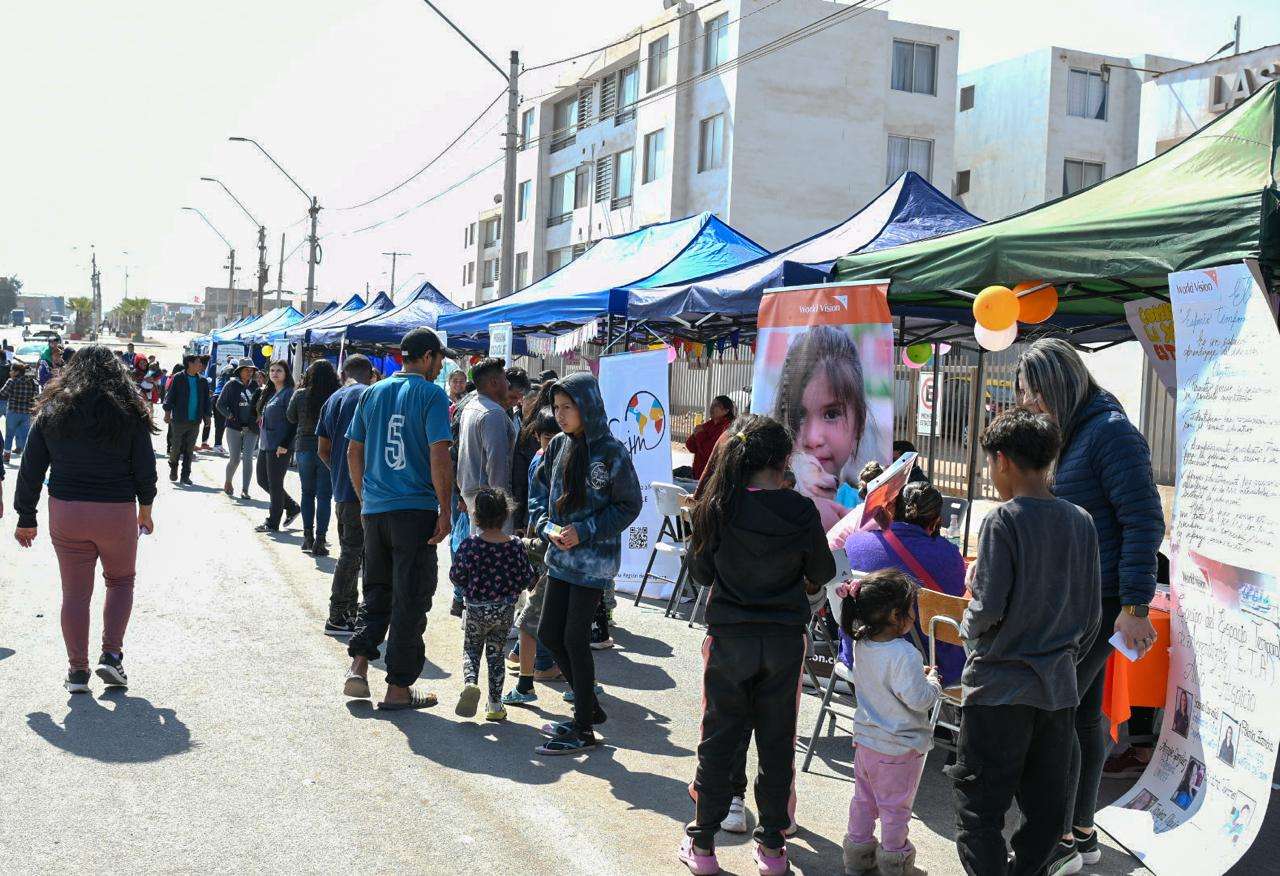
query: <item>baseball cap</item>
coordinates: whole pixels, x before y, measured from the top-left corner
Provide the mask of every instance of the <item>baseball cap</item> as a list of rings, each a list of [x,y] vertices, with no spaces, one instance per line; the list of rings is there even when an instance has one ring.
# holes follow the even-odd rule
[[[432,330],[424,327],[420,327],[411,330],[403,336],[400,346],[402,355],[411,359],[418,359],[425,355],[442,351],[446,356],[457,356],[456,352],[442,345],[439,336]]]

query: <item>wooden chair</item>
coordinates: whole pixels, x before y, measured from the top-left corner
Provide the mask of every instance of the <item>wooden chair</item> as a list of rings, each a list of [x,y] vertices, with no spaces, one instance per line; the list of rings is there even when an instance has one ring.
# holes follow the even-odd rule
[[[969,601],[967,598],[947,595],[927,588],[920,588],[917,599],[919,622],[927,637],[929,665],[936,666],[936,645],[939,641],[954,645],[963,646],[964,642],[960,635],[960,624]],[[931,711],[930,721],[933,726],[942,726],[955,734],[959,733],[958,712],[961,705],[961,685],[957,684],[944,689],[942,695]],[[943,719],[944,707],[955,711],[957,717],[953,720]],[[955,745],[934,740],[941,747],[955,752]]]
[[[677,593],[682,589],[687,567],[687,538],[688,528],[683,524],[681,499],[689,494],[678,486],[668,483],[652,482],[656,505],[663,519],[660,530],[654,541],[646,568],[633,603],[638,606],[650,577],[673,584]],[[679,557],[680,564],[677,578],[673,581],[664,577],[650,574],[659,553],[671,554]]]

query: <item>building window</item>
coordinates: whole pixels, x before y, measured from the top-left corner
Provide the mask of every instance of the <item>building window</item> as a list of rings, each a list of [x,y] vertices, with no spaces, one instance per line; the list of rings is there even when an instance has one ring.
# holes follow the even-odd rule
[[[703,51],[703,72],[713,71],[728,59],[728,12],[706,21]]]
[[[612,190],[613,156],[604,156],[596,161],[595,172],[594,201],[598,203],[608,200]]]
[[[568,264],[572,261],[572,247],[566,247],[547,251],[547,274],[553,273]]]
[[[578,95],[576,127],[580,129],[587,127],[592,123],[592,105],[594,94],[594,86],[580,88]]]
[[[533,108],[529,108],[522,113],[520,127],[520,148],[525,148],[534,136],[534,123],[535,117]]]
[[[551,178],[551,198],[547,226],[555,226],[571,220],[575,201],[575,171],[567,171]]]
[[[933,141],[890,135],[888,139],[888,168],[886,183],[890,184],[907,171],[914,171],[927,180],[931,180]]]
[[[467,265],[467,276],[466,283],[469,285],[473,285],[475,280],[475,262],[469,262]]]
[[[953,189],[953,194],[956,196],[964,195],[970,191],[971,177],[971,170],[957,171],[955,183]]]
[[[518,187],[517,194],[517,221],[525,221],[527,218],[528,205],[531,198],[531,180],[521,181]]]
[[[1068,114],[1077,117],[1101,120],[1107,119],[1107,82],[1102,78],[1102,74],[1080,69],[1070,69],[1068,84]]]
[[[529,280],[528,276],[529,262],[529,257],[528,252],[516,253],[515,263],[516,289],[521,289],[528,285]]]
[[[476,223],[472,222],[464,230],[464,247],[469,247],[475,244]]]
[[[619,111],[615,118],[615,124],[621,124],[635,117],[635,104],[638,98],[639,72],[637,65],[632,65],[618,72],[618,101]]]
[[[642,183],[650,183],[662,176],[664,172],[665,154],[665,127],[646,134],[644,138],[644,161],[642,177]]]
[[[464,264],[462,271],[462,284],[465,286],[467,282],[467,269],[468,265]]]
[[[959,108],[961,112],[969,110],[974,107],[975,85],[969,85],[961,88],[960,93],[960,103]]]
[[[648,44],[648,57],[646,91],[651,92],[665,85],[667,80],[667,62],[669,39],[666,35]]]
[[[553,112],[553,131],[551,137],[551,151],[557,151],[573,143],[577,128],[577,110],[578,102],[577,97],[569,97],[555,104]]]
[[[495,258],[484,260],[484,271],[482,281],[482,287],[486,288],[496,285],[498,281],[500,259]]]
[[[629,149],[615,154],[613,158],[613,197],[611,208],[616,209],[630,205],[633,189],[633,172],[634,150]]]
[[[718,114],[701,121],[698,172],[703,172],[721,167],[723,163],[724,133],[724,114]]]
[[[1068,195],[1103,181],[1105,169],[1105,164],[1073,159],[1066,159],[1064,163],[1063,194]]]
[[[902,40],[893,40],[892,72],[891,87],[895,90],[931,95],[936,95],[936,70],[937,46],[928,44]]]
[[[574,194],[574,208],[587,207],[590,201],[591,169],[590,163],[586,163],[578,167],[575,171]]]
[[[484,226],[484,245],[488,247],[496,245],[500,242],[502,233],[501,228],[501,217],[496,217],[485,221]]]

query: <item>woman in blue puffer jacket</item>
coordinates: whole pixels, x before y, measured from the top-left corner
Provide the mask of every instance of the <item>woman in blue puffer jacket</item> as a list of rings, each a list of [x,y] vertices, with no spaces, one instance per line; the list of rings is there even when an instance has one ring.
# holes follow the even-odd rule
[[[1054,860],[1081,855],[1084,863],[1096,863],[1100,856],[1094,822],[1098,791],[1109,741],[1107,724],[1101,720],[1105,663],[1112,649],[1108,641],[1112,629],[1123,634],[1129,645],[1144,654],[1155,642],[1155,631],[1146,615],[1156,587],[1157,554],[1165,529],[1161,503],[1153,478],[1149,446],[1114,396],[1097,386],[1077,351],[1062,339],[1047,339],[1034,342],[1020,359],[1016,380],[1019,403],[1055,418],[1064,436],[1054,475],[1053,494],[1085,509],[1092,517],[1098,537],[1101,572],[1102,628],[1089,651],[1079,657],[1077,680],[1081,699],[1076,715],[1077,745],[1072,753],[1072,769],[1077,787],[1071,824],[1064,827],[1064,842]]]

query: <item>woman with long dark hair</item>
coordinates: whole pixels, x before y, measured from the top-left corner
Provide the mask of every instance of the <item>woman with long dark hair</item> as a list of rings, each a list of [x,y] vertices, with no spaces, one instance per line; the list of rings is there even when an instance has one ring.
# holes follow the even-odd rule
[[[331,511],[332,485],[329,471],[318,455],[318,441],[315,430],[324,404],[340,387],[340,381],[333,365],[327,359],[318,359],[308,367],[297,389],[289,400],[286,413],[287,421],[296,427],[295,452],[301,484],[302,516],[304,527],[304,538],[301,549],[316,556],[328,556],[326,540]]]
[[[284,479],[289,467],[296,428],[287,418],[288,405],[294,391],[293,379],[287,362],[279,360],[271,362],[268,371],[268,381],[258,400],[258,413],[260,437],[257,474],[259,485],[270,493],[270,505],[267,520],[254,529],[259,532],[278,532],[283,513],[285,527],[289,526],[301,512],[299,505],[285,492]]]
[[[89,692],[89,614],[96,564],[101,561],[106,588],[102,650],[96,672],[108,686],[128,687],[123,664],[123,641],[132,607],[138,534],[153,532],[152,505],[156,492],[157,473],[151,436],[158,431],[153,423],[149,404],[140,394],[130,375],[108,347],[94,344],[84,347],[42,390],[18,477],[15,498],[18,520],[15,537],[21,546],[30,548],[37,536],[37,504],[45,477],[49,473],[48,526],[59,564],[63,594],[61,625],[70,665],[64,687],[72,693]]]
[[[709,419],[696,427],[685,443],[686,448],[694,454],[692,466],[695,479],[700,479],[705,471],[712,452],[720,438],[733,422],[736,416],[736,411],[733,401],[727,396],[720,395],[714,398],[709,407]]]

